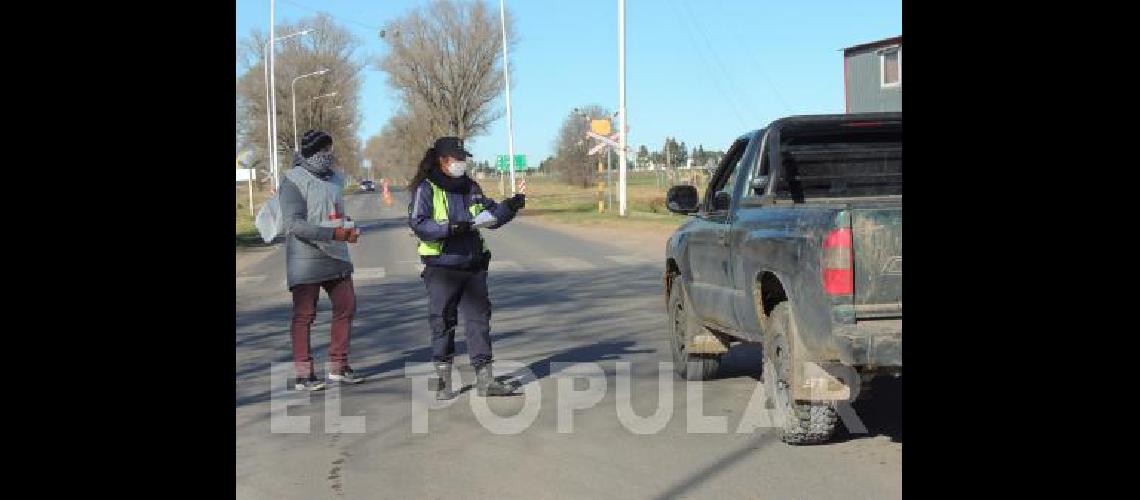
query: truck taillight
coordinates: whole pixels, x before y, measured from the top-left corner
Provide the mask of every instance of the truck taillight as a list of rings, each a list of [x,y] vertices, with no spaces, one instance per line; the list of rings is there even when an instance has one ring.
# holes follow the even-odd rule
[[[824,239],[822,247],[823,260],[822,265],[824,292],[829,295],[853,295],[853,268],[852,235],[850,228],[841,228],[829,232]]]

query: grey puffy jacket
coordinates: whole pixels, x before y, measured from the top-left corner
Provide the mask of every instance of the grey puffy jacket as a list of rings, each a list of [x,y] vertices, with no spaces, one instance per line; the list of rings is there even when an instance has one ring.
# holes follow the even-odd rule
[[[326,181],[319,178],[300,166],[295,166],[282,178],[279,198],[286,237],[287,286],[291,289],[298,284],[320,283],[329,280],[351,276],[353,269],[347,243],[342,241],[333,241],[334,229],[338,224],[328,218],[333,211],[346,217],[342,192],[345,179],[335,174]]]

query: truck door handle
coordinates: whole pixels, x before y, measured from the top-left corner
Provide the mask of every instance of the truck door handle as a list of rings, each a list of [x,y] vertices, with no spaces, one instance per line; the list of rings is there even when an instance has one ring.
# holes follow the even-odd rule
[[[718,231],[717,240],[719,244],[724,246],[728,246],[728,236],[727,231],[723,231],[719,232]]]

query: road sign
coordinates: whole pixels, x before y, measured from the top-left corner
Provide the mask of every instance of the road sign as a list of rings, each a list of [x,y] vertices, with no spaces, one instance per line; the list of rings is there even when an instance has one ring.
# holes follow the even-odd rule
[[[257,179],[256,170],[252,169],[237,169],[236,182],[247,182]]]
[[[516,154],[514,164],[514,171],[522,171],[527,169],[526,160],[526,155]],[[508,155],[497,155],[496,169],[499,171],[507,171],[508,167]]]

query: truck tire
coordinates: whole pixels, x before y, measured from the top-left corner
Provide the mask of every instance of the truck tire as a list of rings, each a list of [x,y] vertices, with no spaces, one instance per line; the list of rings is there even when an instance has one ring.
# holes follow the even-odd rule
[[[695,354],[686,352],[686,346],[688,341],[699,328],[699,323],[685,299],[686,295],[683,280],[678,276],[673,280],[674,286],[670,293],[669,306],[669,333],[673,362],[676,373],[683,379],[693,381],[714,379],[719,369],[721,355],[707,354]],[[691,363],[693,369],[689,369]]]
[[[773,308],[769,321],[770,331],[765,337],[767,341],[763,346],[764,362],[762,376],[766,394],[774,404],[776,414],[776,423],[781,429],[781,440],[789,445],[817,444],[825,442],[833,436],[838,422],[837,414],[833,403],[824,401],[793,401],[791,394],[791,364],[788,347],[791,336],[795,334],[794,322],[787,302],[782,302]]]

